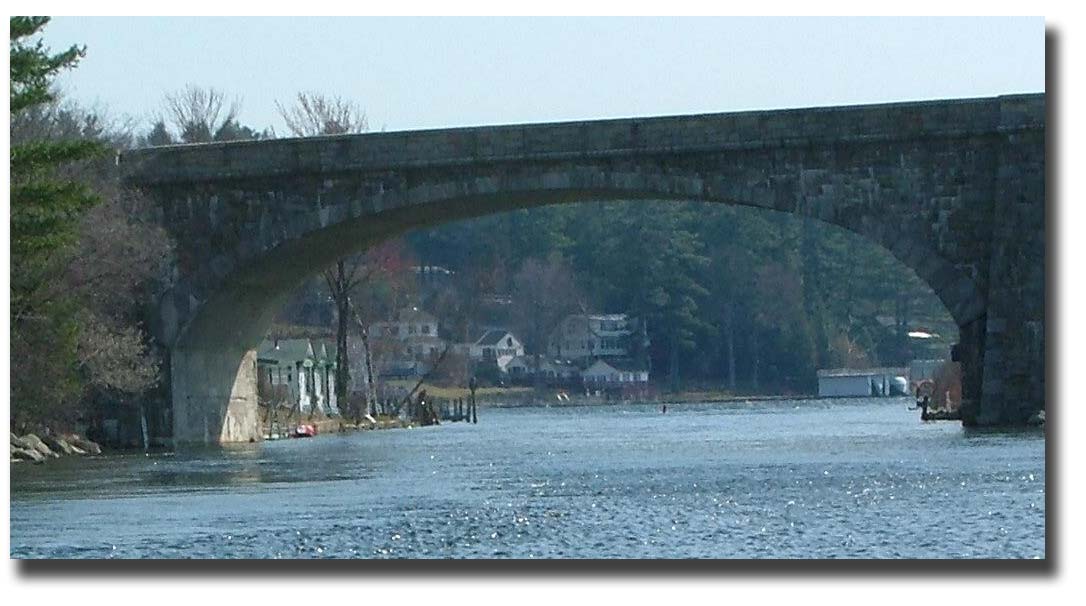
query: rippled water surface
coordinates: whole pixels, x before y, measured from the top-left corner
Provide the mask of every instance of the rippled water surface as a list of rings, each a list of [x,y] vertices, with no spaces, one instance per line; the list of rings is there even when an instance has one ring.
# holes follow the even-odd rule
[[[11,549],[14,558],[152,558],[443,557],[554,558],[558,557],[869,558],[1044,558],[1045,504],[1044,438],[1041,432],[983,433],[965,431],[956,423],[920,423],[903,400],[798,401],[670,406],[666,415],[649,405],[481,410],[480,423],[335,435],[173,455],[107,457],[12,466]]]

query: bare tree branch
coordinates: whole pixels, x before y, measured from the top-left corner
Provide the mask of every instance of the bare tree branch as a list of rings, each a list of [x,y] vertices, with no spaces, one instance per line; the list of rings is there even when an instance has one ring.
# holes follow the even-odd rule
[[[205,142],[211,141],[216,133],[225,125],[235,120],[241,106],[236,99],[228,101],[223,92],[213,88],[202,88],[190,84],[182,90],[166,96],[166,120],[174,127],[178,139],[186,143]]]
[[[299,92],[293,105],[285,106],[277,101],[276,106],[288,129],[292,134],[299,137],[356,133],[368,132],[368,122],[365,112],[355,103],[337,96],[328,96],[313,92]]]

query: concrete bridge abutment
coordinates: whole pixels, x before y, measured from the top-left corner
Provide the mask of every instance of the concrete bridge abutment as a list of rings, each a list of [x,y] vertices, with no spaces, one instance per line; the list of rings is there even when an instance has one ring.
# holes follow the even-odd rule
[[[260,441],[263,436],[260,425],[257,392],[256,350],[235,350],[205,351],[176,349],[171,352],[171,388],[175,445],[232,443]]]

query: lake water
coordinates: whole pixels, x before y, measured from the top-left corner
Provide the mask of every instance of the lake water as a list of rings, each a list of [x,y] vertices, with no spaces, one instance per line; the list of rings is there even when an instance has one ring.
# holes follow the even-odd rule
[[[438,427],[331,435],[172,455],[107,457],[12,465],[11,556],[18,558],[644,558],[1043,558],[1045,550],[1045,442],[1042,432],[988,433],[965,431],[955,422],[921,423],[904,399],[812,400],[670,406],[666,415],[653,405],[555,408],[481,409],[479,425],[448,423]]]

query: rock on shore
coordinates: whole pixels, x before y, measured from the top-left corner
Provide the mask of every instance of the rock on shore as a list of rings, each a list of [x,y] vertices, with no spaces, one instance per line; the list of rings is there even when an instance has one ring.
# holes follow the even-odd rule
[[[10,438],[10,462],[28,461],[39,463],[51,458],[58,458],[62,456],[76,456],[90,454],[101,454],[101,449],[98,444],[74,434],[68,434],[61,436],[46,435],[43,439],[34,434],[28,434],[20,437],[11,431]]]
[[[37,463],[41,463],[45,461],[45,457],[35,450],[18,447],[13,442],[10,447],[10,457],[12,462],[27,461]]]
[[[22,438],[25,443],[29,444],[30,448],[36,451],[47,458],[59,458],[60,455],[50,449],[41,438],[34,434],[28,434]]]
[[[1045,424],[1045,416],[1046,418],[1045,410],[1040,410],[1035,413],[1027,420],[1027,424],[1031,426],[1038,426],[1043,427]]]

